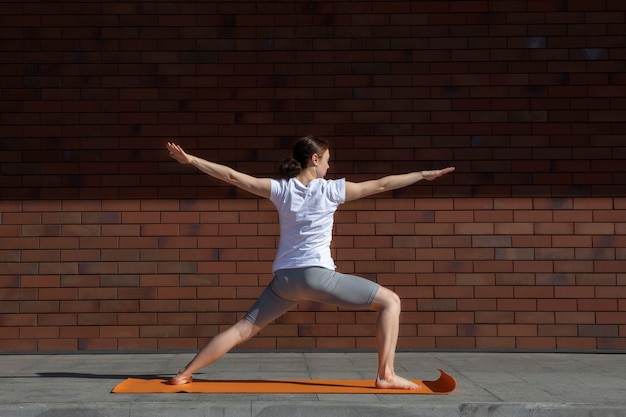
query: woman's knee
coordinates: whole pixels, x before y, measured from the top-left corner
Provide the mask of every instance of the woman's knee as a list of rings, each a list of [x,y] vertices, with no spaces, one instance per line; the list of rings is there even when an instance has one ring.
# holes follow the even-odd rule
[[[374,299],[373,305],[377,310],[386,309],[395,312],[399,314],[401,310],[401,300],[399,296],[394,292],[381,286]]]

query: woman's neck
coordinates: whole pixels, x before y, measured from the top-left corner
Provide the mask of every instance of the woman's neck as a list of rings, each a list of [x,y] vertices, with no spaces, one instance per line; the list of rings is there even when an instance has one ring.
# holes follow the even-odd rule
[[[301,171],[296,177],[303,185],[308,186],[309,183],[313,180],[317,178],[315,167],[310,167]]]

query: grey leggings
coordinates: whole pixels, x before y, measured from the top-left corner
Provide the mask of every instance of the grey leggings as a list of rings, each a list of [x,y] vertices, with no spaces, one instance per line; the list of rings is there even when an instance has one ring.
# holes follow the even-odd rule
[[[276,271],[273,279],[256,302],[246,314],[245,319],[258,326],[263,327],[282,315],[301,301],[311,301],[356,309],[369,309],[380,286],[376,283],[366,279],[352,275],[342,274],[335,271],[319,267],[306,267],[308,268],[285,269]]]

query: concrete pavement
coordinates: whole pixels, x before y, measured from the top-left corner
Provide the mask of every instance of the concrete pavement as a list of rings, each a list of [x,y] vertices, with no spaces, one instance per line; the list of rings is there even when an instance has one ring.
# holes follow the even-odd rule
[[[437,379],[439,367],[457,379],[458,387],[452,394],[439,396],[362,394],[358,395],[314,394],[269,395],[215,394],[111,394],[111,389],[126,378],[168,378],[192,357],[193,353],[146,353],[6,354],[0,355],[0,417],[144,417],[198,417],[202,416],[239,417],[326,417],[343,416],[366,417],[372,416],[469,417],[479,416],[508,417],[626,417],[626,353],[488,353],[466,352],[398,352],[395,368],[400,375],[413,379]],[[374,379],[377,355],[372,352],[260,352],[233,352],[195,376],[200,379]]]

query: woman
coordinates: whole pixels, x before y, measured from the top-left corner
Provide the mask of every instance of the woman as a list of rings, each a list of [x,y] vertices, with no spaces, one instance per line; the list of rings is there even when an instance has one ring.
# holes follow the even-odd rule
[[[416,389],[420,386],[395,374],[394,359],[399,327],[401,305],[399,297],[392,291],[364,278],[337,273],[330,251],[334,213],[340,204],[371,195],[407,186],[422,180],[432,180],[453,171],[452,167],[439,170],[415,172],[356,183],[344,180],[324,180],[329,166],[330,153],[328,142],[320,138],[308,136],[298,140],[294,147],[292,158],[283,163],[280,170],[288,179],[279,180],[254,177],[186,153],[180,146],[172,143],[166,144],[171,157],[183,164],[190,164],[209,175],[257,195],[271,200],[278,209],[280,224],[280,241],[273,267],[274,278],[243,319],[227,330],[214,337],[169,383],[175,385],[191,383],[193,373],[217,360],[235,346],[253,337],[265,326],[303,300],[321,302],[356,309],[378,310],[376,330],[378,357],[378,369],[375,386],[382,389]]]

